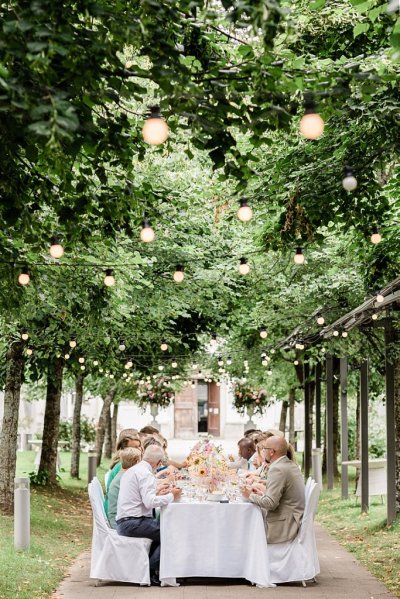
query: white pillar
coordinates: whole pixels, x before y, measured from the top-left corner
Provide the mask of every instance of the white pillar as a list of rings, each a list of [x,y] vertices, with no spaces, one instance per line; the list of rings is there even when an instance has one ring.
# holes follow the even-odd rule
[[[14,546],[16,550],[24,550],[29,548],[30,544],[30,483],[29,478],[14,478]]]

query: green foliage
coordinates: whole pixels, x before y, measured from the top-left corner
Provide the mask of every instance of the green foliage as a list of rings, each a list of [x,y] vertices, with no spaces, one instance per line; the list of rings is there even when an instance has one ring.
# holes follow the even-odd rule
[[[94,443],[96,436],[96,428],[94,422],[85,416],[81,416],[80,423],[81,439],[87,443]],[[61,420],[59,426],[59,440],[69,442],[65,446],[65,451],[70,451],[72,444],[72,420],[71,419],[67,420]]]
[[[262,415],[263,411],[270,403],[264,390],[256,390],[241,382],[236,382],[234,390],[234,396],[233,405],[239,414],[246,414],[247,408],[252,408],[253,413]]]

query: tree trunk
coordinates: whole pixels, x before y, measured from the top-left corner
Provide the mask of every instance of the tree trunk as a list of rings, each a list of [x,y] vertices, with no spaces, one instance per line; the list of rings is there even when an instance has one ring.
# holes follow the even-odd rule
[[[111,424],[111,441],[112,453],[114,454],[116,450],[117,438],[117,428],[118,412],[118,408],[119,404],[115,402],[114,406],[112,419]]]
[[[82,373],[79,373],[75,379],[75,398],[72,427],[72,443],[71,464],[70,477],[79,479],[80,448],[81,438],[81,427],[80,423],[83,398],[83,387],[84,377]]]
[[[0,435],[0,509],[6,513],[12,513],[14,500],[13,487],[16,468],[17,440],[18,422],[21,384],[24,366],[23,349],[23,342],[12,342],[6,354],[6,372],[4,396],[4,411],[2,427]]]
[[[38,473],[47,474],[49,482],[53,484],[57,482],[57,458],[59,431],[60,413],[60,405],[64,363],[64,357],[53,357],[49,359],[48,367],[46,400],[41,458]]]
[[[395,406],[395,416],[396,438],[395,444],[396,466],[396,508],[397,512],[400,512],[400,360],[396,359],[394,366],[394,384]]]
[[[104,457],[108,459],[111,459],[112,455],[112,450],[111,445],[112,447],[111,434],[111,406],[106,413],[105,418],[105,428],[104,451]]]
[[[116,394],[116,387],[113,387],[107,394],[104,399],[102,408],[97,427],[96,434],[96,446],[97,462],[97,466],[100,466],[101,463],[103,446],[105,434],[106,414],[110,407]]]
[[[333,365],[334,370],[333,391],[333,468],[334,472],[333,473],[335,478],[340,476],[338,465],[338,455],[340,451],[340,432],[339,409],[339,397],[340,379],[339,375],[340,371],[340,359],[334,356]]]
[[[360,422],[360,417],[361,411],[360,400],[361,402],[359,385],[357,385],[356,398],[356,437],[355,441],[356,447],[356,452],[355,459],[360,460],[361,453],[361,449],[360,444],[361,438],[360,429],[361,431]],[[360,469],[358,468],[356,469],[355,486],[355,491],[357,487],[360,474]]]
[[[279,430],[283,432],[285,432],[286,426],[287,415],[289,403],[287,400],[283,400],[282,403],[280,419]]]
[[[289,442],[294,448],[295,444],[295,392],[295,388],[291,388],[289,391]]]

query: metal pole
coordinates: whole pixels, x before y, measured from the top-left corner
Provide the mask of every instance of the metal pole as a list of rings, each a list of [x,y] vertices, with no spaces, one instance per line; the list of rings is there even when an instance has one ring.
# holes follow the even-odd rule
[[[16,550],[24,550],[29,548],[30,544],[30,483],[29,478],[14,478],[14,546]]]
[[[96,478],[97,464],[97,455],[95,454],[89,454],[88,457],[88,485],[92,481],[95,476]]]
[[[312,451],[312,469],[313,477],[316,482],[320,487],[321,491],[323,489],[322,472],[322,464],[321,455],[322,451],[321,448],[313,448]]]
[[[317,362],[316,366],[315,375],[315,418],[316,422],[315,426],[316,440],[316,447],[319,448],[321,447],[321,382],[322,370],[321,363]]]
[[[395,402],[395,376],[393,359],[390,355],[390,346],[395,340],[395,334],[393,328],[392,320],[389,318],[385,328],[385,347],[386,369],[386,433],[387,441],[386,445],[387,465],[387,525],[389,526],[396,520],[396,447]]]
[[[367,358],[361,362],[360,379],[360,432],[361,462],[361,504],[362,512],[368,513],[369,508],[369,488],[368,453],[368,377],[369,371]]]
[[[340,358],[340,379],[341,401],[340,405],[341,409],[341,457],[342,461],[341,474],[341,492],[343,500],[348,498],[348,466],[343,464],[344,461],[348,461],[348,424],[347,401],[347,386],[348,364],[347,356],[342,358]]]
[[[327,379],[326,386],[326,452],[327,474],[327,489],[332,491],[334,484],[334,453],[333,430],[333,355],[327,355],[326,360],[326,375]]]
[[[304,362],[303,368],[304,382],[304,475],[306,480],[310,474],[311,464],[312,435],[311,419],[310,400],[310,392],[309,373],[310,371],[308,362]]]

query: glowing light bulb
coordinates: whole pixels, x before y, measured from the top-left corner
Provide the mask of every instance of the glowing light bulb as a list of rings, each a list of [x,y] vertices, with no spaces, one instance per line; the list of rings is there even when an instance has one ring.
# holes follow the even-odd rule
[[[376,299],[376,300],[378,303],[382,303],[384,300],[384,296],[381,294],[377,294]]]
[[[64,355],[64,359],[67,360],[70,358],[70,354],[66,353]]]
[[[318,316],[317,319],[317,324],[321,326],[325,323],[325,320],[323,316]]]
[[[273,348],[270,350],[271,355],[272,354],[274,354],[276,350]]]
[[[259,333],[261,338],[263,339],[267,338],[268,334],[266,330],[267,329],[262,328]]]
[[[192,365],[192,369],[195,370],[198,368],[198,364],[197,363],[193,363]]]
[[[375,312],[374,312],[371,317],[373,320],[377,320],[378,318],[378,314]]]
[[[334,331],[333,329],[333,336],[338,337],[339,335],[339,331],[335,329]]]
[[[184,270],[182,265],[177,265],[175,271],[173,275],[173,278],[176,283],[181,283],[184,279]]]
[[[358,183],[353,173],[353,170],[349,167],[345,167],[344,172],[344,177],[342,181],[343,188],[347,191],[352,192],[350,191],[354,191],[357,187]]]
[[[122,340],[119,344],[118,348],[121,352],[125,351],[126,347],[124,342]]]
[[[114,379],[114,374],[110,373],[109,376],[110,379]]]
[[[267,373],[268,376],[271,376],[272,374],[272,370],[268,370]]]
[[[264,358],[262,361],[262,365],[264,366],[268,366],[269,362],[269,361]]]
[[[30,347],[29,346],[26,350],[26,354],[29,356],[31,356],[33,352],[33,349]]]
[[[57,259],[61,258],[64,254],[64,249],[57,238],[53,238],[51,242],[51,247],[50,245],[49,251],[50,255],[55,259]]]
[[[106,271],[106,275],[104,279],[104,282],[105,286],[110,287],[114,286],[115,284],[115,278],[114,278],[112,269],[107,269]]]
[[[73,338],[71,338],[70,342],[69,340],[69,345],[71,348],[75,348],[77,344],[76,340]]]
[[[225,363],[224,362],[221,356],[219,356],[217,363],[220,367],[221,366]]]
[[[174,359],[171,364],[172,369],[173,368],[177,368],[178,365],[176,361]]]
[[[25,341],[28,340],[29,336],[30,335],[26,332],[22,332],[21,335],[21,339]]]
[[[27,270],[23,270],[20,274],[18,278],[19,285],[20,284],[24,286],[28,285],[30,281],[30,277]]]
[[[103,373],[104,371],[104,369],[103,368],[99,368],[99,373]]]
[[[347,331],[343,331],[342,333],[342,337],[344,338],[348,337],[348,333]]]
[[[82,364],[85,362],[85,358],[83,357],[79,357],[78,360],[79,363]]]
[[[372,233],[370,239],[373,244],[378,244],[382,241],[382,237],[377,228],[378,227],[374,227],[372,231]]]
[[[158,368],[159,372],[160,371],[164,370],[164,366],[163,365],[159,365]]]
[[[312,103],[307,103],[305,113],[301,119],[300,124],[300,133],[308,139],[313,140],[317,139],[323,134],[324,128],[324,122],[322,118],[319,114],[315,112],[315,105]]]
[[[243,257],[240,260],[239,269],[239,273],[242,275],[246,275],[249,273],[250,269],[249,264],[248,266],[247,259]]]
[[[232,360],[231,357],[228,357],[226,363],[228,364],[226,365],[230,365],[232,364]]]
[[[215,334],[213,334],[211,339],[210,341],[210,345],[214,347],[217,345],[217,338]]]
[[[147,243],[153,242],[155,238],[155,234],[153,229],[151,227],[148,220],[145,218],[142,223],[142,228],[140,234],[140,238],[142,242]]]
[[[296,366],[300,363],[299,362],[298,360],[294,360],[293,364]]]
[[[162,351],[166,351],[168,350],[168,346],[166,342],[164,341],[163,340],[160,346],[160,348]]]
[[[143,127],[142,132],[143,138],[145,142],[151,145],[159,145],[163,143],[168,139],[169,133],[169,129],[167,124],[161,116],[160,109],[158,106],[150,107],[150,116],[146,120]]]
[[[98,360],[93,360],[93,364],[94,366],[98,366],[99,363]]]
[[[130,360],[128,360],[126,364],[127,368],[131,368],[133,366],[133,362]]]
[[[193,389],[197,386],[196,385],[194,381],[192,381],[190,387],[191,385],[192,390]]]
[[[323,355],[326,351],[326,350],[323,346],[321,349],[321,353],[323,353]]]
[[[84,371],[85,369],[85,365],[81,365],[80,367],[81,371]]]
[[[248,204],[246,198],[241,198],[240,201],[240,207],[237,214],[238,218],[243,222],[247,222],[251,220],[253,213],[251,208]]]
[[[219,387],[220,387],[221,383],[219,380],[217,381],[216,382],[216,386]]]
[[[293,258],[294,262],[296,265],[300,265],[304,264],[305,258],[304,253],[303,255],[302,249],[298,247],[296,250],[296,252]]]

